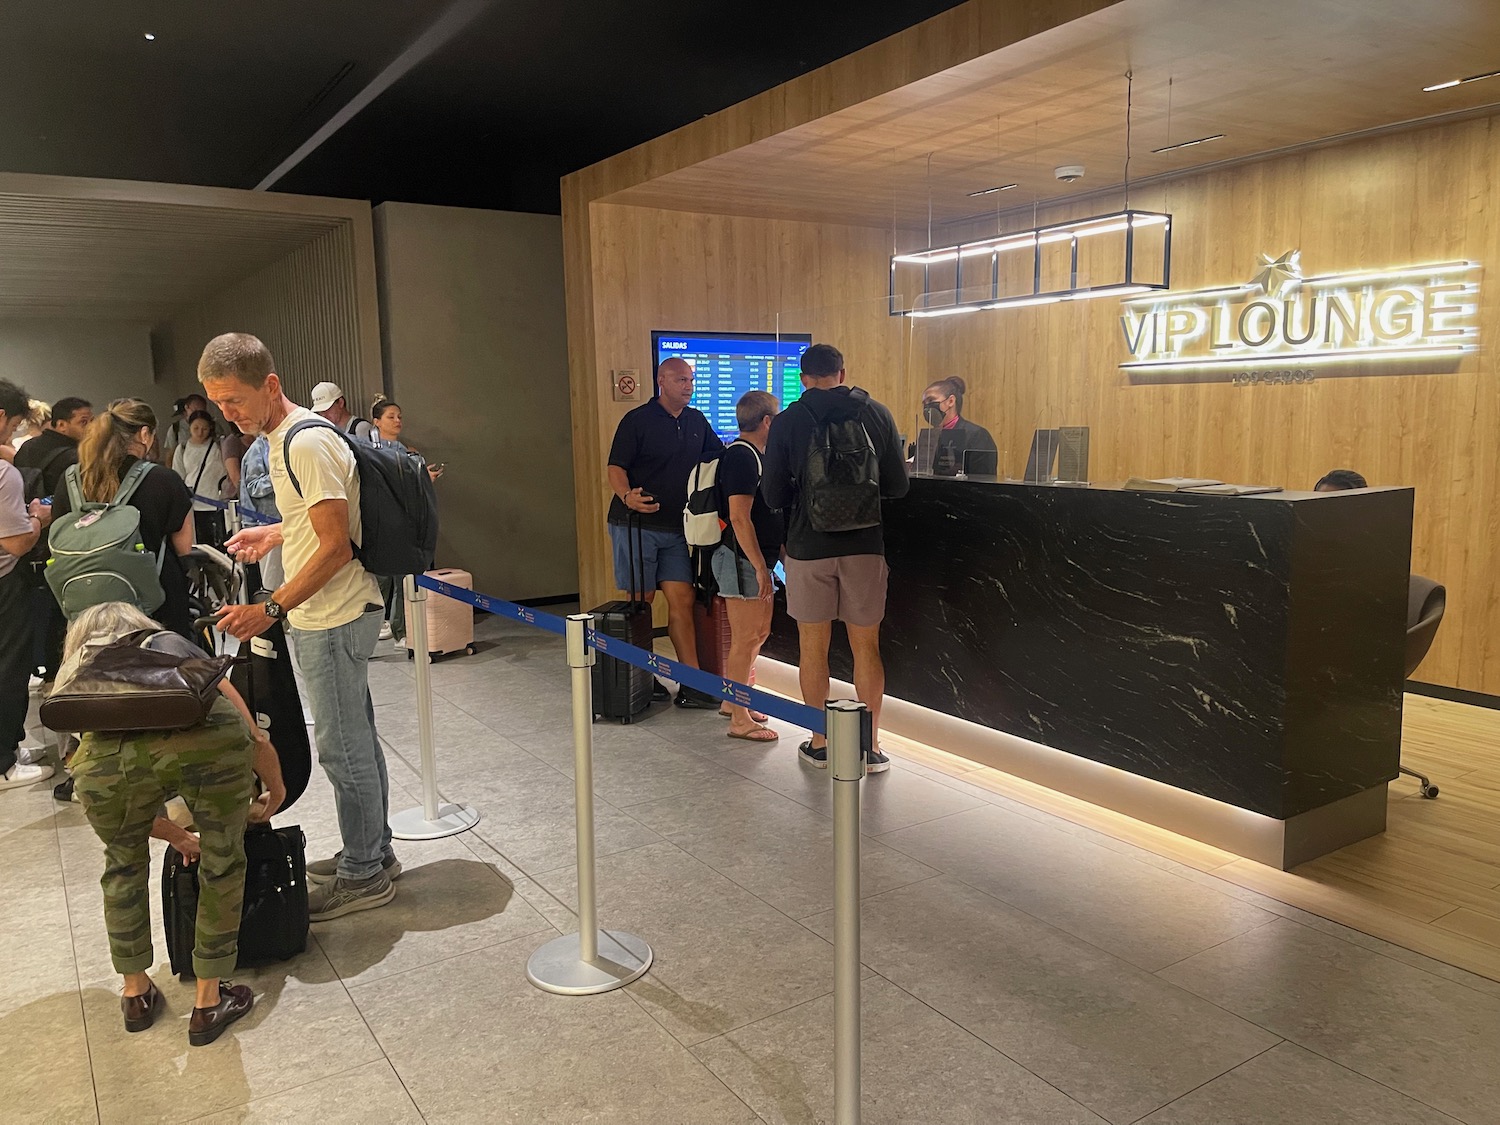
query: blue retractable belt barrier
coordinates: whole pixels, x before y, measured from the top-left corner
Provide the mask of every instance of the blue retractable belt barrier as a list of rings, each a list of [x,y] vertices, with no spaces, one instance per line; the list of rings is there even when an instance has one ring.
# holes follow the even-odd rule
[[[752,707],[820,735],[825,735],[826,720],[824,711],[800,704],[724,677],[718,677],[590,629],[586,633],[586,643],[597,651],[636,666],[646,668],[655,674],[739,706]],[[419,585],[448,597],[465,602],[489,613],[513,619],[560,635],[565,632],[565,618],[451,585],[424,574],[415,578]]]
[[[269,517],[240,505],[237,510],[242,522],[259,525],[268,525],[280,523],[279,519]],[[227,510],[228,503],[220,500],[192,493],[192,499],[196,502],[204,503],[221,510]]]

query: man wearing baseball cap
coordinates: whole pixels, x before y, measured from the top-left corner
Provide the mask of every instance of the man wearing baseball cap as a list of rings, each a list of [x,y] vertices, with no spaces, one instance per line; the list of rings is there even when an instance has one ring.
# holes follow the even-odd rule
[[[321,382],[313,388],[310,409],[357,439],[364,441],[372,441],[375,430],[372,422],[352,415],[348,409],[344,393],[338,385],[331,382]]]

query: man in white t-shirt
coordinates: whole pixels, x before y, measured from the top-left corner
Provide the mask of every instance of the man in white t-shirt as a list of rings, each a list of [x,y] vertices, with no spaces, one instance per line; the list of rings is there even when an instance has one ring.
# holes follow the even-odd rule
[[[401,868],[392,849],[388,822],[389,786],[368,686],[368,665],[384,614],[377,582],[354,557],[353,546],[361,542],[359,478],[353,455],[340,434],[320,423],[297,433],[287,449],[287,436],[296,424],[317,418],[285,397],[268,348],[255,336],[231,332],[208,342],[198,365],[199,378],[212,402],[245,434],[267,434],[271,483],[283,523],[244,529],[229,540],[228,548],[244,561],[256,562],[279,544],[286,578],[265,603],[222,608],[218,627],[245,642],[285,616],[311,702],[318,758],[333,785],[343,847],[333,858],[307,864],[310,919],[320,921],[390,903]]]

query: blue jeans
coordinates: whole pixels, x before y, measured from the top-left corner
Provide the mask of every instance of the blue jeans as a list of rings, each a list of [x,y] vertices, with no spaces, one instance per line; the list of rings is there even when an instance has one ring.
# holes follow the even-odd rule
[[[343,846],[337,876],[358,881],[380,872],[383,854],[390,847],[391,833],[388,822],[389,786],[385,758],[376,733],[373,705],[368,686],[368,662],[379,636],[384,607],[375,607],[353,622],[328,630],[288,629],[310,698],[318,757],[333,787]]]

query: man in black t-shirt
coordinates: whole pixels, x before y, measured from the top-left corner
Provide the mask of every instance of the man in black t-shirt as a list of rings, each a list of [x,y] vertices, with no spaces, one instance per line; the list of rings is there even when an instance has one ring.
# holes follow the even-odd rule
[[[880,496],[887,499],[903,497],[910,488],[902,448],[890,409],[848,385],[843,355],[829,344],[814,344],[802,356],[801,377],[805,391],[799,400],[776,417],[769,432],[761,488],[767,504],[787,511],[786,573],[788,613],[799,623],[799,678],[805,704],[820,709],[826,705],[829,689],[828,652],[834,618],[845,622],[853,657],[855,687],[859,698],[869,706],[877,737],[885,677],[879,646],[879,626],[884,614],[888,573],[881,525],[827,533],[813,527],[798,485],[806,476],[811,440],[824,422],[858,419],[877,454]],[[804,762],[817,768],[827,768],[827,740],[815,735],[798,748]],[[867,772],[883,772],[890,764],[875,741],[866,764]]]
[[[616,585],[650,603],[660,588],[668,604],[668,632],[679,662],[697,668],[694,616],[694,573],[683,527],[688,476],[696,465],[721,453],[723,444],[702,413],[688,405],[693,393],[693,369],[684,359],[672,358],[662,362],[657,371],[658,397],[624,415],[616,431],[608,458],[608,480],[614,496],[608,514]],[[675,700],[678,706],[717,710],[718,699],[683,685]],[[631,581],[632,537],[626,523],[633,518],[639,521],[642,558],[635,561],[634,590]],[[658,685],[656,698],[664,698],[665,690]]]
[[[722,453],[717,474],[721,497],[720,518],[728,525],[711,561],[720,595],[725,598],[731,641],[725,669],[728,678],[747,684],[756,658],[771,628],[773,587],[770,569],[779,558],[784,537],[784,526],[780,512],[768,506],[760,494],[762,459],[773,418],[781,411],[778,400],[767,391],[750,391],[737,402],[736,413],[740,434]],[[732,719],[729,737],[759,742],[775,742],[779,735],[764,724],[765,716],[737,704],[724,712]]]
[[[53,407],[49,425],[17,450],[14,463],[18,468],[35,468],[41,471],[40,496],[54,496],[66,470],[78,461],[78,444],[93,419],[92,405],[82,398],[68,397],[57,400]]]

